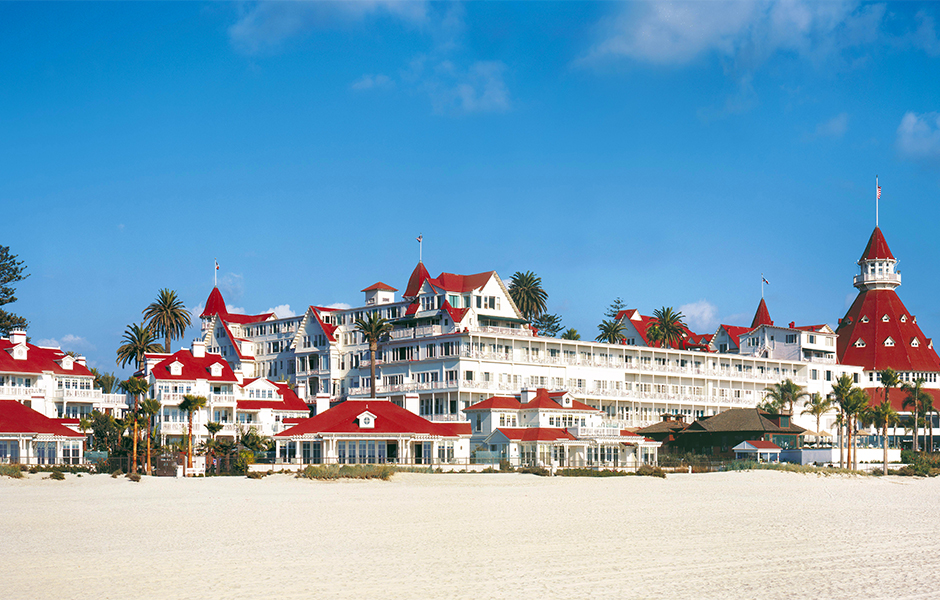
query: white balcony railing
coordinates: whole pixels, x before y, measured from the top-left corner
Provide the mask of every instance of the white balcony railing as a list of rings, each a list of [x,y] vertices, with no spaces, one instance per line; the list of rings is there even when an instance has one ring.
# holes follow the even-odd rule
[[[45,396],[45,389],[37,387],[15,386],[0,386],[0,397],[5,397],[26,398],[36,396]]]

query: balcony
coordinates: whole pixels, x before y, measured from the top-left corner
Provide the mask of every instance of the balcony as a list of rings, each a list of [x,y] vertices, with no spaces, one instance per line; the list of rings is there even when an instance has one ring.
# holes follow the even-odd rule
[[[45,389],[37,387],[15,386],[0,386],[0,397],[9,398],[28,398],[36,396],[45,396]]]
[[[854,285],[869,285],[886,284],[886,286],[892,288],[901,285],[901,274],[897,273],[863,273],[854,277]]]

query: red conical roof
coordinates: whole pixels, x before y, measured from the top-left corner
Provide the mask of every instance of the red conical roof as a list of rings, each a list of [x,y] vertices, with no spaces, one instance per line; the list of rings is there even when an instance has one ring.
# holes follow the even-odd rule
[[[201,315],[201,317],[206,317],[214,315],[226,316],[227,312],[225,302],[218,288],[214,287],[207,300],[204,310]]]
[[[882,370],[889,367],[897,371],[940,371],[940,358],[929,340],[923,333],[894,290],[890,289],[875,289],[860,292],[855,301],[842,320],[838,329],[837,352],[840,363],[862,366],[866,370]]]
[[[413,298],[417,295],[424,281],[431,279],[427,270],[420,260],[410,277],[406,290],[403,295],[403,298]]]
[[[762,325],[772,326],[773,322],[770,316],[765,300],[762,297],[751,324],[751,328],[753,329]]]
[[[872,233],[864,252],[859,262],[865,260],[888,259],[894,260],[894,257],[890,250],[880,229],[877,226]]]

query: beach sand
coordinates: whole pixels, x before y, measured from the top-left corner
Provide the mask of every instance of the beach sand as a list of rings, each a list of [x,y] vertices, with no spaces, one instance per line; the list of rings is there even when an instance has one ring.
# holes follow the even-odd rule
[[[21,480],[0,479],[3,510],[0,520],[0,589],[4,598],[615,598],[940,598],[940,479],[833,477],[767,471],[671,475],[667,478],[547,478],[516,474],[398,474],[390,481],[316,482],[276,474],[257,481],[244,478],[177,479],[148,477],[136,484],[122,477],[69,475],[61,483],[33,475]]]

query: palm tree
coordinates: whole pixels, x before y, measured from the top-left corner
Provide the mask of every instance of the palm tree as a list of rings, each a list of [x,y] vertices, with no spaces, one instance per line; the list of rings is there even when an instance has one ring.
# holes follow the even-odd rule
[[[794,383],[790,378],[764,389],[766,399],[770,400],[774,406],[781,410],[787,406],[791,415],[793,414],[793,405],[800,399],[809,395],[802,387]]]
[[[525,319],[531,321],[546,311],[546,306],[548,295],[542,287],[541,278],[531,271],[517,272],[512,275],[508,291],[510,296]]]
[[[842,454],[841,450],[843,445],[842,437],[843,429],[848,423],[848,419],[845,413],[845,407],[848,403],[848,399],[854,386],[853,378],[847,374],[844,374],[838,378],[833,386],[832,396],[835,402],[840,408],[840,426],[839,430],[840,440],[840,466],[842,466]]]
[[[847,440],[849,451],[848,449],[847,463],[850,469],[857,469],[857,454],[854,447],[854,437],[853,433],[859,416],[863,415],[869,403],[870,398],[864,390],[858,387],[853,387],[847,398],[845,403],[842,408],[846,415],[848,430]]]
[[[165,336],[165,353],[171,353],[171,340],[182,337],[187,327],[191,326],[191,317],[183,303],[177,296],[175,291],[164,288],[159,291],[157,300],[149,305],[143,312],[144,317],[156,336]]]
[[[883,474],[887,476],[888,466],[888,445],[887,441],[888,437],[888,427],[898,422],[899,417],[898,413],[894,410],[887,398],[880,403],[870,408],[866,416],[876,427],[881,429],[883,438]]]
[[[152,475],[151,458],[152,438],[155,427],[153,421],[154,416],[161,412],[162,406],[159,400],[155,398],[148,398],[141,402],[140,407],[141,412],[147,417],[147,464],[146,471],[148,475]]]
[[[134,398],[134,406],[132,415],[133,431],[133,449],[132,468],[131,473],[137,473],[137,449],[139,417],[139,402],[142,396],[148,392],[149,384],[146,380],[136,377],[132,377],[121,383],[122,389]]]
[[[379,340],[393,329],[393,325],[388,321],[377,314],[377,312],[371,312],[365,317],[358,318],[354,323],[357,329],[369,343],[370,358],[371,398],[376,398],[376,373],[375,366]]]
[[[624,338],[624,333],[625,327],[622,321],[604,319],[598,326],[600,333],[595,339],[598,341],[613,344],[620,344]]]
[[[192,455],[193,447],[192,443],[193,429],[193,419],[194,413],[206,406],[207,400],[204,396],[188,394],[183,396],[183,400],[179,405],[179,409],[188,413],[188,436],[187,469],[191,470],[193,468]]]
[[[111,394],[118,384],[118,378],[112,373],[107,373],[101,372],[96,368],[91,368],[90,371],[94,376],[94,383],[104,394]]]
[[[209,433],[210,439],[214,440],[216,435],[223,429],[224,425],[219,422],[206,422],[205,426]]]
[[[819,432],[821,424],[821,417],[833,407],[833,400],[829,398],[824,398],[817,392],[809,396],[809,400],[804,404],[804,408],[800,415],[811,415],[816,417],[816,431]]]
[[[918,427],[918,420],[921,409],[925,403],[925,399],[928,395],[922,386],[925,382],[923,378],[918,378],[911,384],[905,383],[901,386],[906,395],[902,405],[903,408],[911,408],[913,417],[913,441],[912,448],[914,452],[919,452]],[[887,393],[888,387],[886,385],[885,394],[887,399]]]
[[[840,455],[839,462],[839,467],[843,468],[845,463],[844,446],[844,434],[845,416],[840,407],[839,411],[836,416],[835,423],[837,429],[837,433],[839,441],[839,451]]]
[[[670,348],[674,345],[680,343],[686,335],[686,325],[683,320],[685,316],[680,312],[675,310],[671,307],[664,307],[654,310],[654,317],[647,329],[647,335],[648,339],[654,339],[662,344],[663,347]]]
[[[150,353],[161,352],[165,349],[157,343],[152,330],[146,325],[130,324],[124,332],[122,345],[117,350],[117,362],[122,368],[130,363],[134,364],[136,369],[140,369],[145,361],[145,354]]]
[[[562,333],[561,338],[565,340],[580,340],[581,336],[577,330],[573,328],[569,328]]]

